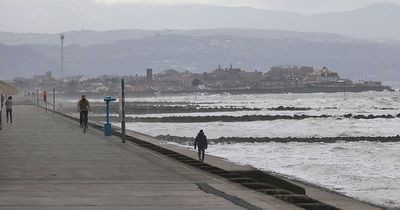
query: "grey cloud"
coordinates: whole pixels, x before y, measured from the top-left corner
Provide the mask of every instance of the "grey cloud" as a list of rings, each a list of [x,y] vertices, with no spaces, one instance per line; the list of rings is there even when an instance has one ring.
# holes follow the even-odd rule
[[[65,31],[87,29],[101,30],[138,28],[139,29],[166,29],[159,26],[163,26],[162,20],[159,16],[164,15],[168,17],[176,15],[176,11],[183,13],[188,12],[181,8],[174,11],[155,7],[135,4],[101,4],[94,0],[0,0],[0,31],[21,32],[42,32],[55,33]],[[230,6],[247,6],[262,9],[283,10],[301,13],[321,13],[331,11],[349,10],[365,6],[372,3],[380,3],[384,1],[380,0],[238,0],[226,1],[208,0],[209,4],[214,4]],[[179,28],[203,28],[213,26],[205,24],[205,20],[195,17],[197,21],[183,27],[179,23],[185,22],[178,17],[186,17],[183,15],[177,15],[170,25],[164,24],[166,27]],[[203,14],[197,14],[200,18],[202,16],[207,17],[220,12],[219,8],[210,8],[202,9]],[[400,0],[387,0],[399,3]],[[191,2],[201,2],[201,0],[192,0]],[[214,27],[221,27],[219,24]],[[196,14],[189,14],[193,16]],[[229,18],[225,16],[222,18]]]

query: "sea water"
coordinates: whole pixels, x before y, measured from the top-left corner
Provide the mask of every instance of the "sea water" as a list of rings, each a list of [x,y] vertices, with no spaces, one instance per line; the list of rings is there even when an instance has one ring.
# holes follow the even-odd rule
[[[209,138],[230,137],[336,137],[345,136],[394,136],[400,133],[400,118],[386,119],[382,118],[372,119],[358,119],[340,118],[343,114],[379,115],[384,114],[397,115],[400,111],[400,92],[366,92],[364,93],[336,93],[290,94],[232,95],[200,95],[195,98],[189,95],[185,96],[165,97],[131,98],[127,101],[188,102],[205,107],[220,107],[237,106],[262,109],[257,111],[224,112],[204,113],[177,113],[133,115],[139,117],[190,116],[214,116],[231,115],[235,116],[252,115],[274,115],[278,114],[291,115],[297,114],[314,115],[330,114],[332,118],[312,118],[300,120],[285,120],[242,122],[171,123],[128,123],[127,128],[152,135],[195,136],[199,129],[203,129]],[[400,208],[400,143],[358,142],[316,143],[270,143],[240,143],[211,145],[207,153],[225,158],[238,164],[245,164],[324,187],[367,202],[394,208]],[[312,108],[305,111],[271,111],[267,108],[278,106]]]

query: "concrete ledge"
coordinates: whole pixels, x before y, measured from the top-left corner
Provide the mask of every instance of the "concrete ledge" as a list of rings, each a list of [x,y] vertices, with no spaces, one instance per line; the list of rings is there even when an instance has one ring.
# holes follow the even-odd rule
[[[240,172],[243,176],[250,177],[259,181],[266,183],[273,184],[273,185],[278,187],[292,192],[297,194],[301,194],[305,195],[306,193],[305,189],[281,178],[258,170],[255,170],[251,171],[244,171]]]

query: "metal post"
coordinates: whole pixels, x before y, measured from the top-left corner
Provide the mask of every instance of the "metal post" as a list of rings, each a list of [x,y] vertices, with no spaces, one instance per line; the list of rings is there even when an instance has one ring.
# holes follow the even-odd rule
[[[63,62],[64,57],[63,54],[63,41],[65,37],[64,34],[62,34],[60,35],[61,45],[61,77],[62,81],[64,77]]]
[[[55,110],[55,88],[53,88],[53,113]]]
[[[104,100],[106,103],[106,123],[104,125],[104,132],[105,136],[111,136],[112,134],[112,127],[109,121],[109,104],[111,101],[115,101],[117,99],[110,97],[112,96],[106,96],[104,99]]]
[[[47,114],[48,108],[47,93],[47,91],[45,90],[43,90],[43,102],[45,107],[45,111]]]
[[[121,79],[121,90],[120,105],[120,109],[121,127],[121,134],[122,142],[124,143],[126,142],[126,138],[125,115],[125,90],[124,79]]]
[[[0,108],[0,130],[2,130],[2,108]]]
[[[109,102],[110,101],[106,102],[106,123],[109,124]]]
[[[3,103],[5,102],[1,101],[0,114],[0,130],[2,130],[2,113],[4,103],[3,105]],[[3,95],[3,86],[2,88],[3,84],[1,80],[0,83],[0,95],[3,96],[2,93]]]
[[[36,93],[36,103],[38,107],[39,105],[39,91],[37,88]]]

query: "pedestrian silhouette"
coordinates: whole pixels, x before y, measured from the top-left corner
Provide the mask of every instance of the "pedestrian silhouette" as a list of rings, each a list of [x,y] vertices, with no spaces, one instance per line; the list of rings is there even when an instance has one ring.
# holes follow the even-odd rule
[[[13,119],[12,121],[12,108],[13,104],[12,100],[12,96],[9,96],[5,103],[6,109],[6,120],[8,124],[8,122],[12,123]]]
[[[204,134],[203,130],[200,130],[195,139],[194,148],[195,150],[196,148],[198,149],[198,153],[199,161],[204,162],[205,154],[205,150],[207,149],[208,145],[207,137]]]
[[[77,109],[80,114],[80,126],[82,127],[88,123],[88,113],[90,108],[90,104],[88,100],[87,100],[85,95],[83,95],[82,94],[81,99],[77,104]],[[82,121],[85,119],[85,122]]]
[[[0,97],[1,103],[1,111],[3,109],[3,105],[4,105],[5,98],[3,94],[2,93]]]

